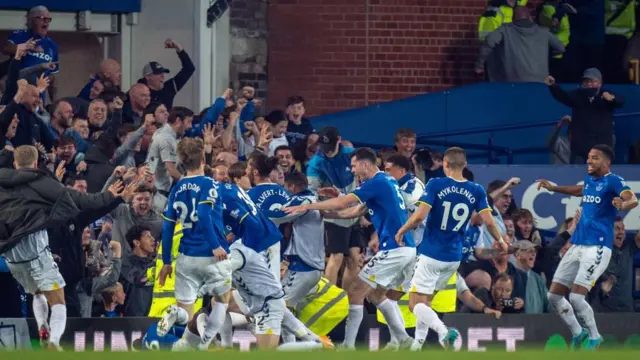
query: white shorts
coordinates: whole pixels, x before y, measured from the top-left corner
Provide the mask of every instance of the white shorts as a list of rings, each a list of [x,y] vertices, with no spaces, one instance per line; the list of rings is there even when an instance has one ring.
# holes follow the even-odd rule
[[[36,294],[37,291],[43,292],[61,289],[66,285],[64,280],[58,269],[58,267],[53,258],[50,250],[46,249],[40,253],[36,259],[25,262],[13,263],[7,262],[8,267],[12,275],[25,290],[28,294]]]
[[[287,306],[291,308],[295,307],[299,300],[307,296],[312,289],[317,286],[322,276],[321,271],[316,270],[304,272],[300,272],[287,270],[282,280],[282,285],[285,292],[285,298]]]
[[[276,243],[267,249],[259,253],[264,257],[270,271],[274,276],[276,280],[280,281],[280,267],[281,257],[280,252],[281,248],[280,246],[280,242]]]
[[[282,298],[278,299],[270,299],[265,302],[265,305],[261,311],[257,312],[254,316],[256,326],[255,335],[280,335],[282,330],[282,324],[286,308],[285,300]]]
[[[596,281],[600,276],[607,269],[611,255],[611,249],[603,246],[597,246],[571,245],[561,260],[555,273],[553,279],[554,282],[570,287],[574,284],[590,289],[593,287]]]
[[[419,255],[415,267],[415,271],[411,283],[411,292],[428,295],[432,295],[437,291],[445,289],[449,280],[457,272],[460,262],[445,262],[433,259],[424,255]]]
[[[188,305],[194,303],[199,295],[209,295],[220,296],[227,292],[231,289],[231,276],[232,272],[230,260],[218,261],[213,257],[193,257],[180,254],[176,261],[176,271],[175,288],[176,300],[180,303]]]
[[[359,277],[365,282],[375,289],[379,286],[388,289],[396,289],[404,283],[406,279],[411,277],[416,254],[416,249],[412,247],[401,247],[396,249],[379,251],[363,268],[359,273]]]

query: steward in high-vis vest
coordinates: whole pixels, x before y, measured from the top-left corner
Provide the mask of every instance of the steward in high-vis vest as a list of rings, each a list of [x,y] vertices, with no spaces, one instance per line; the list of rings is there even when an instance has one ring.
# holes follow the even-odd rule
[[[349,309],[347,294],[344,290],[334,285],[326,278],[322,278],[318,283],[316,292],[308,295],[297,303],[294,309],[294,313],[297,318],[304,323],[306,327],[319,336],[326,336],[339,324],[346,319]]]
[[[618,84],[629,82],[628,70],[628,64],[625,64],[625,53],[629,42],[636,30],[636,4],[637,0],[605,0],[605,44],[602,70],[604,79],[609,83]]]
[[[497,318],[500,318],[501,312],[489,308],[470,291],[463,278],[457,272],[449,280],[444,290],[438,291],[432,299],[431,307],[441,318],[444,314],[456,312],[456,307],[458,299],[465,305],[479,312],[483,312],[486,314],[491,314]],[[415,328],[417,325],[417,320],[415,316],[409,309],[409,295],[407,292],[398,302],[405,324],[405,329]],[[377,321],[382,324],[386,324],[384,317],[378,309],[377,314]],[[434,343],[438,341],[436,332],[431,331],[430,334],[435,335],[433,339]],[[419,341],[424,341],[420,334],[416,333],[415,338]],[[383,326],[381,331],[387,331],[387,327]]]
[[[623,36],[627,39],[631,38],[635,32],[636,28],[636,20],[635,16],[636,6],[636,0],[605,0],[605,13],[606,35],[616,35]]]
[[[537,12],[537,23],[541,26],[548,28],[550,32],[556,36],[563,44],[567,48],[570,37],[570,27],[569,18],[565,11],[557,15],[558,4],[558,0],[549,0],[541,4]],[[559,59],[563,58],[563,53],[554,56],[554,58]]]
[[[478,36],[479,40],[484,41],[487,35],[497,29],[502,25],[507,23],[511,23],[513,18],[513,9],[517,6],[526,6],[528,1],[529,0],[491,0],[488,7],[481,17],[480,17],[478,29]]]
[[[171,276],[167,277],[164,286],[160,286],[158,275],[163,266],[162,257],[162,246],[158,246],[158,254],[155,266],[149,269],[150,274],[152,274],[154,279],[153,298],[148,317],[161,318],[164,314],[170,305],[177,305],[177,301],[175,297],[175,278],[176,260],[179,255],[179,247],[182,236],[182,228],[180,223],[177,223],[175,227],[172,251],[172,266],[173,268]],[[194,313],[198,311],[202,306],[202,299],[198,298],[194,306]]]

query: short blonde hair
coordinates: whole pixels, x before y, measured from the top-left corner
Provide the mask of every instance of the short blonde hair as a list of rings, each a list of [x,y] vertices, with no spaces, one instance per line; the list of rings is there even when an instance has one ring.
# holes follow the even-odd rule
[[[24,145],[17,147],[14,151],[14,163],[17,168],[29,168],[33,167],[33,163],[37,163],[38,157],[38,150],[34,146],[28,145]]]

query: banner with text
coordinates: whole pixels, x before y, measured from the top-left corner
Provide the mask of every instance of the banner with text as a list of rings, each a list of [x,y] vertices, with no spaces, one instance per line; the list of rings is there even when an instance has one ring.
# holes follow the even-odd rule
[[[475,181],[485,187],[491,182],[497,179],[507,181],[513,177],[521,178],[521,183],[512,189],[517,206],[531,211],[536,219],[536,224],[539,229],[544,230],[556,231],[566,218],[572,217],[581,202],[581,198],[564,195],[550,192],[544,189],[538,190],[535,181],[539,179],[546,179],[560,185],[571,185],[582,184],[587,174],[587,169],[586,165],[496,165],[470,165],[469,167],[474,175]],[[610,170],[625,179],[626,183],[636,194],[640,193],[640,166],[624,165],[616,165]],[[640,230],[640,206],[623,214],[626,231],[633,232]]]

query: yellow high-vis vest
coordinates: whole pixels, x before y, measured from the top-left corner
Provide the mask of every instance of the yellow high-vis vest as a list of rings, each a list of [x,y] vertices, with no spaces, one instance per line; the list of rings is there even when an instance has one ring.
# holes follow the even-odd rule
[[[179,255],[179,247],[182,236],[182,228],[180,223],[176,223],[174,232],[172,248],[172,272],[171,277],[167,277],[164,286],[160,286],[159,281],[159,273],[163,266],[162,255],[162,247],[160,244],[155,266],[148,270],[150,277],[154,279],[153,298],[151,307],[148,316],[158,318],[163,316],[169,306],[178,304],[175,297],[176,260]],[[202,306],[202,299],[198,299],[194,306],[194,313],[198,311]]]
[[[539,19],[540,25],[548,28],[550,32],[558,38],[563,44],[565,48],[568,46],[570,37],[570,25],[568,16],[564,15],[560,21],[557,29],[552,29],[551,24],[553,17],[556,12],[556,8],[555,5],[547,4],[543,4],[540,9]],[[558,54],[553,57],[559,59],[563,57],[563,54]]]
[[[295,316],[301,321],[314,333],[320,336],[324,336],[328,334],[347,317],[349,309],[349,304],[346,291],[333,285],[328,279],[322,278],[319,280],[316,293],[307,295],[304,299],[300,300],[294,309]]]
[[[456,311],[456,305],[457,293],[456,282],[457,274],[454,274],[449,280],[445,288],[445,289],[438,291],[435,295],[432,300],[431,308],[438,313],[451,313]],[[411,328],[416,327],[417,321],[415,316],[409,309],[409,295],[407,292],[398,302],[398,304],[402,314],[405,324],[405,328]],[[377,309],[377,321],[383,324],[387,324],[381,312]]]
[[[632,0],[623,8],[625,2],[618,0],[605,0],[605,15],[606,35],[618,35],[625,36],[628,40],[632,37],[636,29],[636,20],[635,16],[636,6],[636,0]]]

